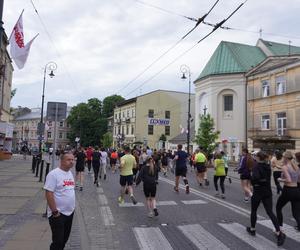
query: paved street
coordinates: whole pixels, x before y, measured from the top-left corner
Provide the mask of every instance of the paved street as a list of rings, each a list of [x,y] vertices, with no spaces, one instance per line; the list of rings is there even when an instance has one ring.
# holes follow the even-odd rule
[[[194,173],[189,171],[188,175],[191,187],[191,193],[187,196],[182,188],[178,194],[173,191],[173,182],[174,176],[171,172],[167,178],[160,176],[157,195],[159,216],[154,218],[148,218],[142,188],[142,184],[134,189],[138,204],[134,206],[130,202],[129,197],[126,197],[126,203],[120,206],[117,201],[119,190],[119,174],[112,174],[109,169],[107,181],[102,179],[100,187],[96,188],[93,184],[93,175],[86,172],[83,192],[76,191],[77,205],[75,217],[70,239],[66,249],[194,249],[277,249],[271,224],[261,206],[259,212],[259,217],[256,237],[249,236],[244,228],[249,224],[250,203],[244,203],[238,177],[235,172],[229,171],[233,179],[232,185],[226,180],[226,199],[223,200],[214,196],[215,192],[212,186],[200,188],[196,184]],[[48,249],[51,235],[47,220],[41,216],[46,207],[42,185],[32,173],[30,160],[25,161],[15,156],[13,160],[0,162],[0,249]],[[300,242],[300,234],[293,229],[295,223],[292,218],[289,204],[284,210],[285,233],[287,234],[287,239],[282,249],[297,249]],[[211,183],[212,170],[209,171]],[[277,195],[273,195],[276,201]]]

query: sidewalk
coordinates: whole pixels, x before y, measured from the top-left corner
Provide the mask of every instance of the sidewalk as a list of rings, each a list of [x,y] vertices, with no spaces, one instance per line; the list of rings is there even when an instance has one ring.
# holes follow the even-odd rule
[[[33,174],[31,168],[32,158],[28,157],[24,161],[21,155],[14,155],[12,160],[0,161],[0,249],[7,250],[14,250],[18,249],[27,250],[44,250],[48,249],[51,241],[51,231],[47,219],[42,216],[46,210],[46,203],[43,188],[43,182],[39,182],[39,178]],[[75,242],[68,244],[65,249],[80,249],[80,240],[76,239]],[[76,216],[75,215],[74,224],[75,231],[76,231],[77,225]]]

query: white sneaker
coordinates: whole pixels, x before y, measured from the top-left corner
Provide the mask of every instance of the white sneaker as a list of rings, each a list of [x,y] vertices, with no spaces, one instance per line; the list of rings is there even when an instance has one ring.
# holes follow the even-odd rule
[[[215,196],[219,197],[220,195],[220,193],[218,192],[216,192]]]
[[[149,212],[148,215],[149,218],[153,218],[154,217],[154,213],[153,212]]]

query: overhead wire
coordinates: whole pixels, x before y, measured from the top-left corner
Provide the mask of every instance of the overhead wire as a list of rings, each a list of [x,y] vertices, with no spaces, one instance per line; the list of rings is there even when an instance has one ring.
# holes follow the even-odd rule
[[[120,92],[125,89],[132,83],[141,76],[156,63],[162,58],[169,52],[173,49],[180,43],[190,34],[198,27],[200,23],[204,21],[204,20],[210,13],[214,8],[220,0],[216,0],[212,7],[210,8],[208,12],[201,17],[194,20],[197,20],[197,22],[195,26],[190,30],[182,37],[175,43],[164,52],[151,63],[143,70],[138,74],[131,80],[125,84],[122,88],[115,92]],[[136,2],[142,3],[145,4],[144,2],[136,0]],[[155,6],[155,7],[160,9],[159,7]],[[153,7],[153,5],[151,5],[149,6]],[[149,5],[148,3],[147,5]]]
[[[246,0],[237,7],[227,18],[216,24],[215,25],[212,31],[210,32],[201,39],[199,41],[189,48],[182,53],[169,63],[159,71],[155,74],[141,83],[140,85],[131,91],[126,95],[123,97],[127,97],[143,86],[148,82],[154,78],[169,67],[171,65],[175,62],[180,58],[186,54],[199,44],[201,42],[211,35],[213,33],[218,29],[234,15],[247,1],[248,0]]]

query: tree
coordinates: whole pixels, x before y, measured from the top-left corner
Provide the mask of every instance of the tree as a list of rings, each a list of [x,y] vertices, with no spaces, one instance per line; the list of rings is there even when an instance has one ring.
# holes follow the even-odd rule
[[[212,153],[216,147],[217,145],[216,141],[219,137],[220,131],[215,131],[214,125],[214,121],[210,114],[206,114],[208,115],[200,115],[200,122],[197,135],[195,141],[199,146],[203,148],[204,152],[208,155]]]
[[[116,95],[111,95],[113,96],[109,96],[105,98],[104,97],[103,104],[103,116],[107,118],[113,115],[114,108],[115,108],[118,103],[124,100],[125,100],[122,96]]]
[[[102,139],[101,142],[102,146],[105,148],[110,148],[112,146],[113,142],[113,138],[112,133],[108,132],[104,134]]]
[[[73,143],[76,137],[80,137],[80,142],[82,146],[99,145],[100,140],[106,131],[107,127],[107,120],[103,117],[102,108],[102,103],[98,98],[89,99],[87,103],[80,103],[72,108],[70,114],[67,119],[67,121],[70,125],[71,129],[68,137]]]
[[[13,88],[15,89],[11,90],[11,99],[16,95],[17,89],[18,88]]]

